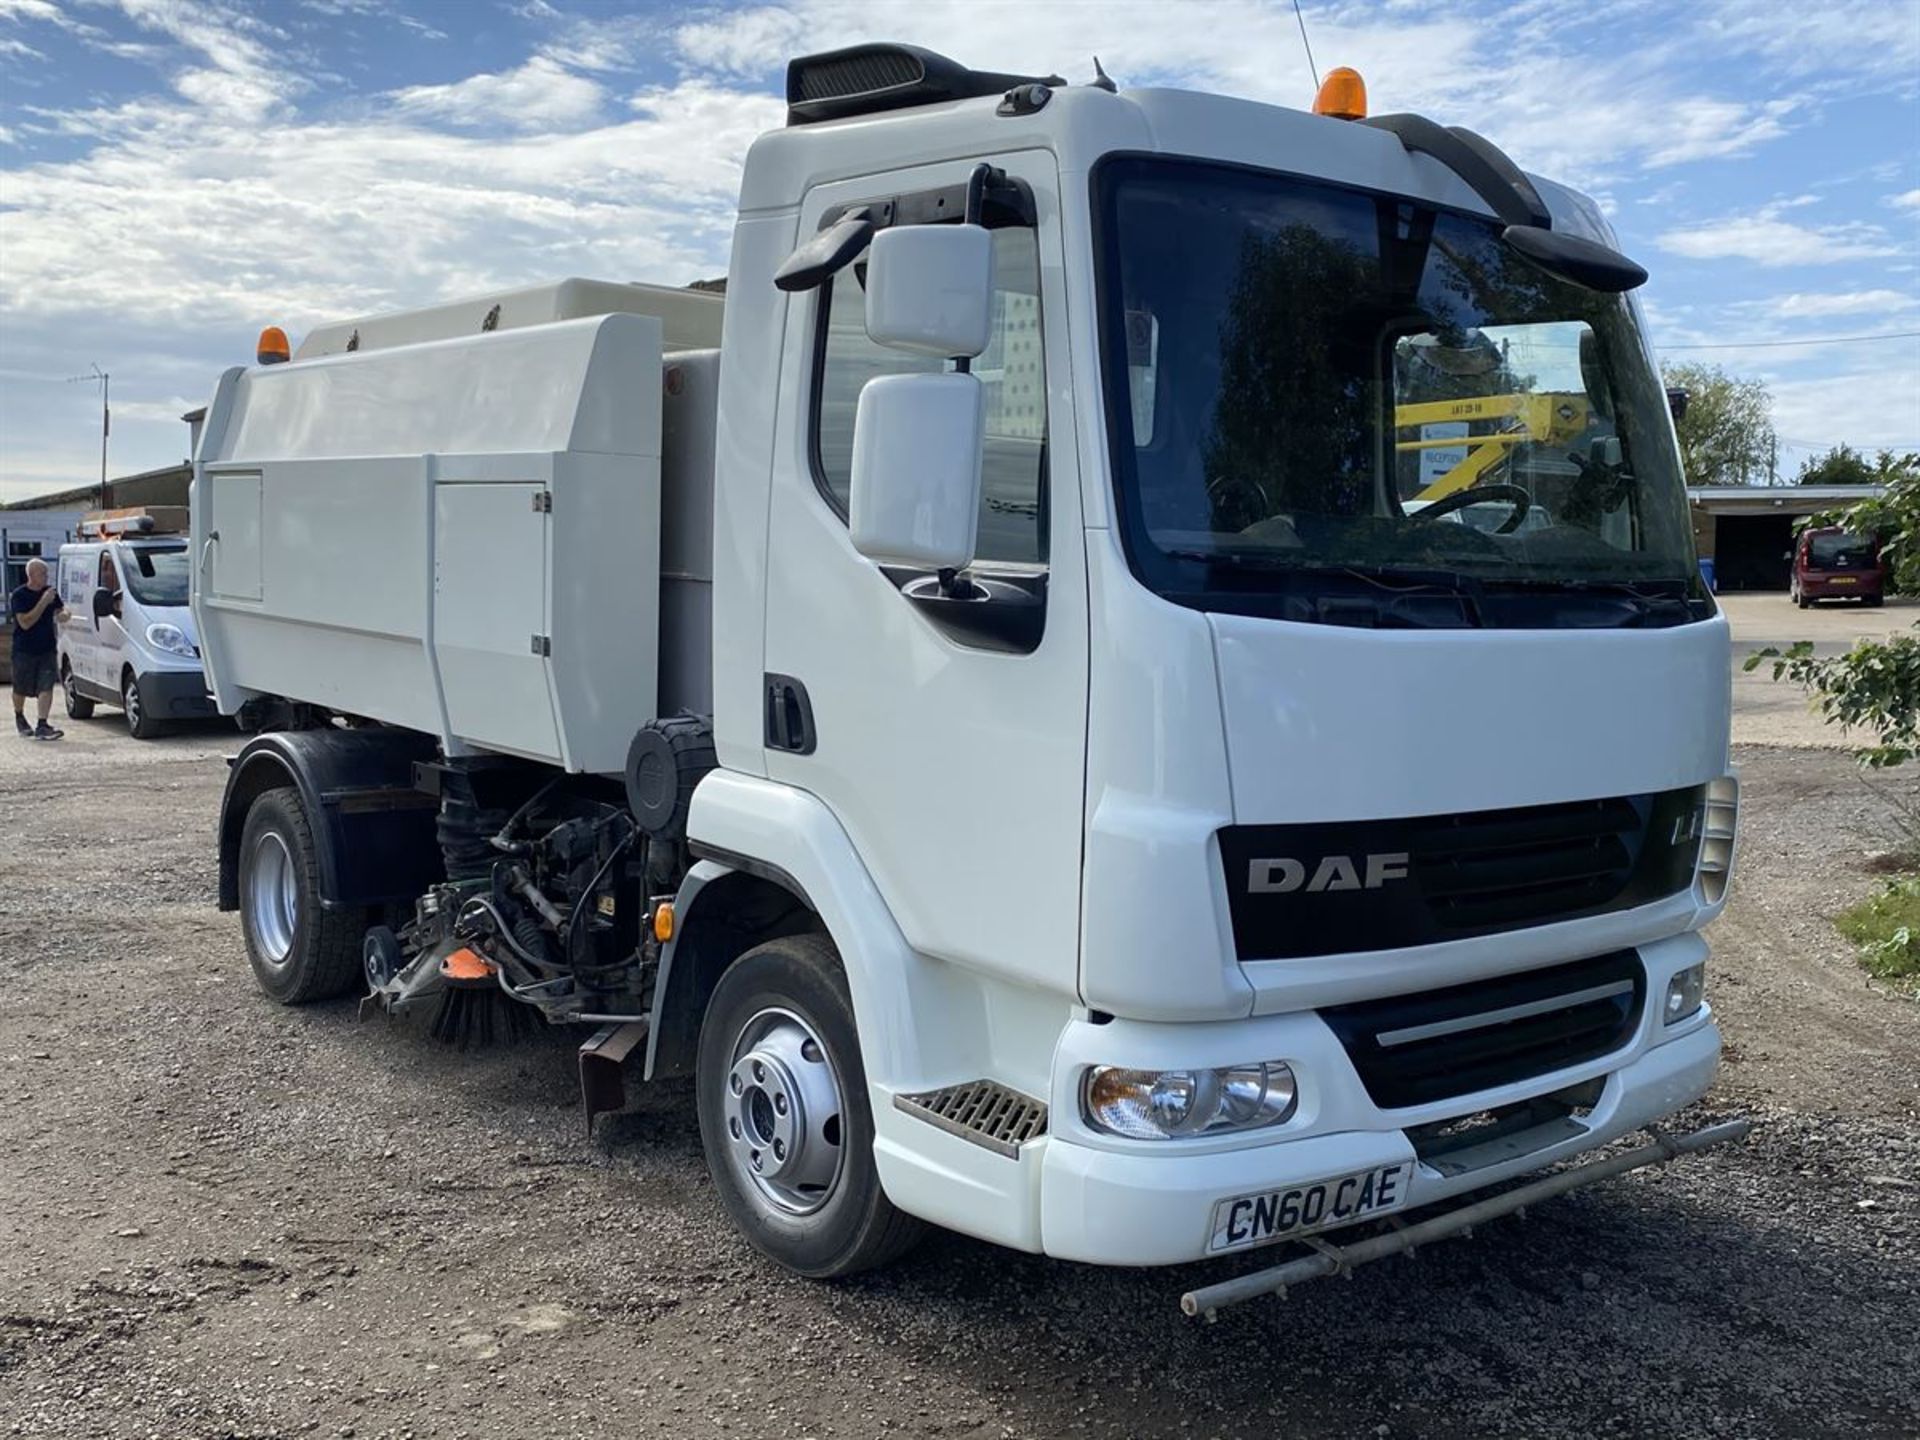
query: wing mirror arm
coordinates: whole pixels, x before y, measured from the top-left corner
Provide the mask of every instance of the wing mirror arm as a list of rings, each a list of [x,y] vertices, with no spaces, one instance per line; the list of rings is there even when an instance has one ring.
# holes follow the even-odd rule
[[[833,225],[798,247],[775,272],[774,284],[777,289],[789,293],[813,290],[827,282],[866,249],[877,229],[869,208],[862,206],[848,212]]]

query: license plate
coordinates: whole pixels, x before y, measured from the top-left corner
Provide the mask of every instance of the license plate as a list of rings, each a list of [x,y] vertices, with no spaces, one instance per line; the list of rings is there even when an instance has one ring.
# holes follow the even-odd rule
[[[1832,577],[1828,583],[1835,585],[1853,585],[1857,583],[1856,577]]]
[[[1403,1207],[1413,1166],[1407,1162],[1298,1186],[1222,1200],[1215,1205],[1209,1252],[1221,1252],[1263,1244],[1352,1222]]]

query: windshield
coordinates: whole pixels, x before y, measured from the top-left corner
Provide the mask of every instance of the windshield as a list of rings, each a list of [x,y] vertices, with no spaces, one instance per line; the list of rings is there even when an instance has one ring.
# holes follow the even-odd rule
[[[1858,534],[1826,532],[1813,535],[1809,542],[1809,563],[1814,569],[1873,569],[1876,562],[1872,541]]]
[[[1140,578],[1170,598],[1207,608],[1345,623],[1533,626],[1677,623],[1709,612],[1697,576],[1683,486],[1664,393],[1627,302],[1548,277],[1502,244],[1494,222],[1313,181],[1189,161],[1129,158],[1107,161],[1099,173],[1109,423],[1128,554]]]
[[[185,546],[160,548],[124,547],[122,553],[122,571],[125,585],[137,601],[146,606],[186,606],[189,596],[189,561]]]

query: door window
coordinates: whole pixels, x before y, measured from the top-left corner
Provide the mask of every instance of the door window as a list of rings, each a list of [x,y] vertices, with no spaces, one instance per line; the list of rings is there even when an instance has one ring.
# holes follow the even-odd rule
[[[1033,229],[1013,226],[993,230],[994,318],[989,346],[970,365],[986,392],[982,498],[976,555],[981,562],[1034,567],[1045,563],[1046,410],[1037,244]],[[843,519],[849,504],[854,417],[860,391],[868,380],[888,374],[941,372],[952,364],[875,344],[865,332],[864,258],[842,269],[821,293],[820,338],[816,359],[813,459],[816,482]]]

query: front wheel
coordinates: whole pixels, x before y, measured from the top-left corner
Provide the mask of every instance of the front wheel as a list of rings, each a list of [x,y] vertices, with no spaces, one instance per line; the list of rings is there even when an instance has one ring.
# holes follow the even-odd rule
[[[250,963],[261,990],[279,1003],[292,1005],[332,997],[349,989],[361,975],[361,948],[366,918],[363,912],[323,908],[320,897],[318,855],[311,827],[297,789],[286,787],[265,791],[252,802],[243,827],[239,857],[238,886],[243,929]]]
[[[93,717],[96,701],[79,693],[76,686],[76,680],[70,663],[63,659],[60,672],[66,713],[70,719],[84,721]]]
[[[151,715],[144,702],[138,677],[130,669],[123,679],[122,704],[130,734],[133,738],[143,740],[154,738],[163,731],[163,723]]]
[[[882,1190],[873,1153],[874,1129],[849,992],[837,952],[823,936],[801,935],[772,941],[743,954],[720,979],[703,1020],[696,1071],[697,1107],[707,1163],[730,1220],[757,1249],[802,1276],[825,1279],[854,1273],[889,1262],[910,1247],[924,1231],[923,1223],[895,1209]]]

